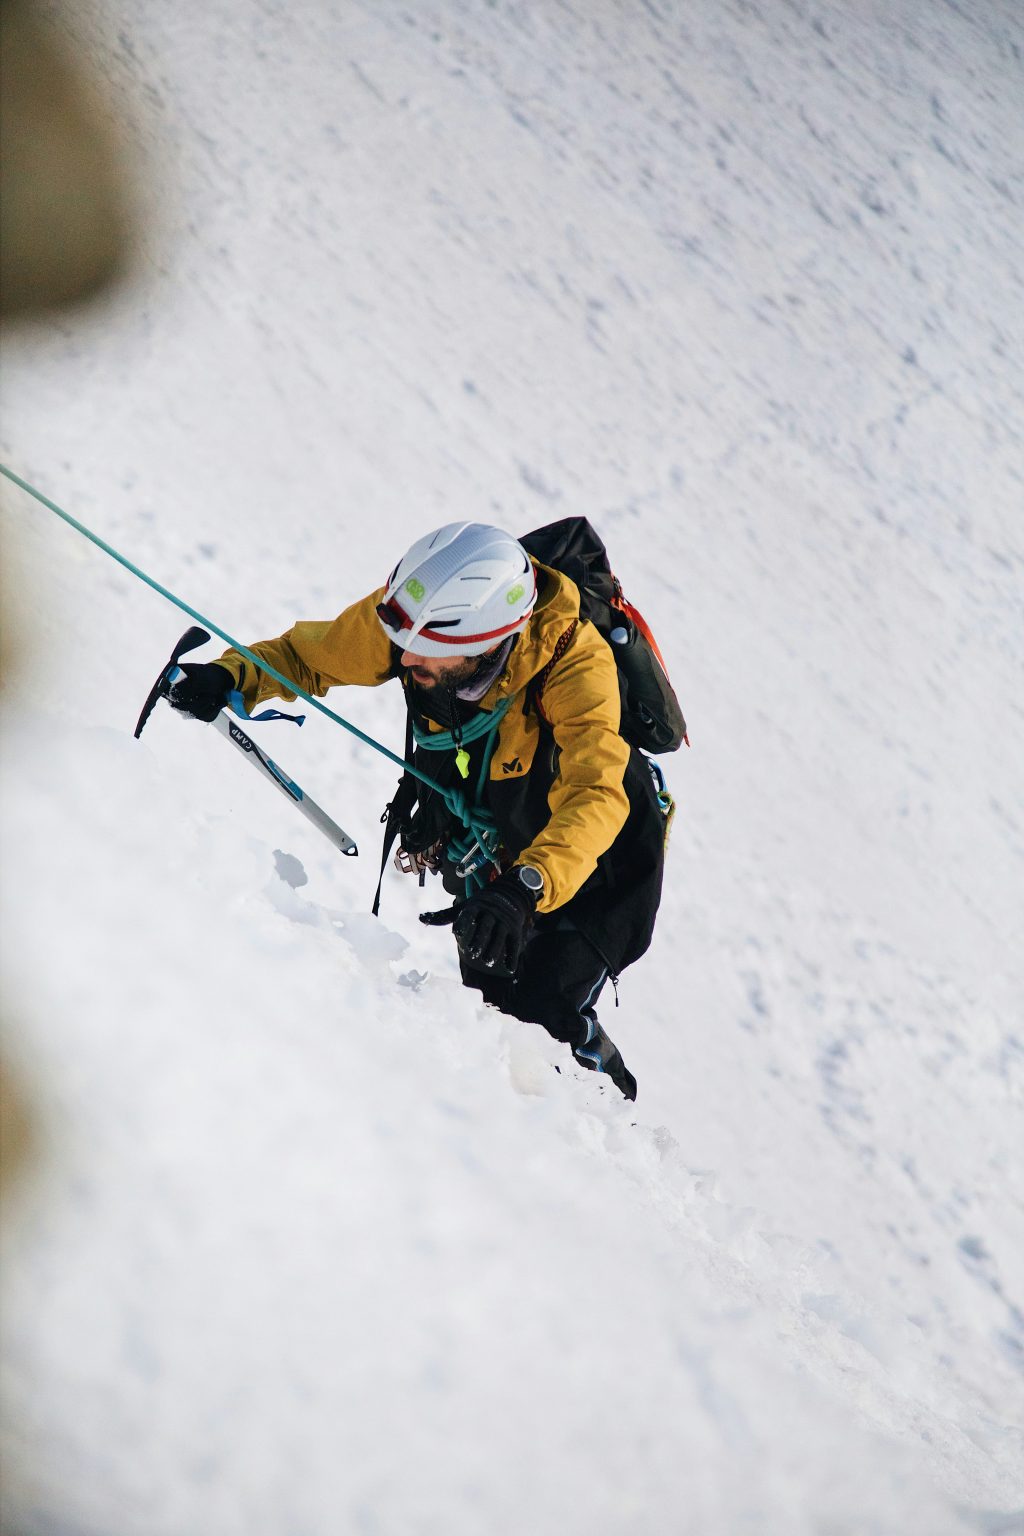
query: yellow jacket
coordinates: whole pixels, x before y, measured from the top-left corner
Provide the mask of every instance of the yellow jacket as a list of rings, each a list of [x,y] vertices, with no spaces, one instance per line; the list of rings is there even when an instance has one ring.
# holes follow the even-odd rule
[[[542,871],[545,883],[538,910],[549,913],[574,897],[624,827],[630,807],[623,781],[630,756],[629,746],[619,734],[620,700],[617,669],[610,648],[591,623],[582,620],[544,683],[541,704],[559,750],[557,759],[536,766],[552,778],[547,798],[551,816],[517,857]],[[336,685],[378,686],[396,675],[396,652],[374,612],[385,593],[382,588],[350,606],[332,621],[298,623],[280,637],[249,648],[307,692],[320,697]],[[551,661],[559,640],[579,614],[579,591],[569,577],[538,565],[541,596],[525,629],[518,637],[505,669],[479,704],[487,711],[512,694],[525,698],[527,686]],[[536,709],[511,706],[502,720],[490,766],[490,786],[508,784],[531,773],[542,737]],[[218,660],[231,671],[250,711],[268,697],[296,698],[277,680],[230,650]]]

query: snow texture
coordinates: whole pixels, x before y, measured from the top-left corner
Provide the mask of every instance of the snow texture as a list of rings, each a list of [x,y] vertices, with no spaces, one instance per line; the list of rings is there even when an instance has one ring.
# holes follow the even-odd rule
[[[189,602],[246,641],[337,611],[373,587],[424,528],[466,516],[522,531],[571,512],[591,516],[668,657],[694,747],[664,764],[679,803],[658,935],[601,1015],[640,1083],[629,1107],[537,1030],[480,1007],[459,984],[450,935],[415,922],[440,895],[390,874],[381,923],[370,918],[379,822],[395,769],[321,716],[252,732],[360,843],[360,859],[342,859],[213,732],[157,709],[140,744],[130,734],[152,679],[188,619],[5,482],[4,1050],[34,1125],[34,1158],[8,1191],[1,1303],[5,1530],[37,1536],[972,1536],[1024,1531],[1024,974],[1024,719],[1024,18],[1018,1],[617,0],[423,4],[213,0],[200,10],[116,0],[51,18],[99,81],[134,176],[141,232],[131,278],[102,305],[7,331],[3,459]],[[395,749],[402,743],[401,700],[386,690],[336,692],[330,703]]]

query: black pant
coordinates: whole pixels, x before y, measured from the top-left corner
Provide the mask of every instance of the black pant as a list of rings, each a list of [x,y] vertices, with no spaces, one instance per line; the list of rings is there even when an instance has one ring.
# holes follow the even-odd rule
[[[459,961],[464,985],[479,990],[485,999],[510,1016],[542,1025],[551,1036],[574,1047],[582,1044],[591,1036],[590,1021],[596,1019],[595,1006],[609,970],[584,935],[571,928],[538,928],[530,935],[515,978],[495,978],[485,970],[473,969]]]

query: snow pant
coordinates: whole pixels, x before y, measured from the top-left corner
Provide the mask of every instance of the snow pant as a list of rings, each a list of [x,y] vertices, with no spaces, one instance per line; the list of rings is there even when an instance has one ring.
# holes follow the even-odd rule
[[[595,1006],[609,971],[588,940],[578,931],[569,927],[536,928],[529,937],[515,978],[498,978],[460,962],[463,984],[482,993],[484,1000],[517,1019],[540,1024],[554,1038],[575,1048],[591,1037],[590,1021],[596,1020]]]

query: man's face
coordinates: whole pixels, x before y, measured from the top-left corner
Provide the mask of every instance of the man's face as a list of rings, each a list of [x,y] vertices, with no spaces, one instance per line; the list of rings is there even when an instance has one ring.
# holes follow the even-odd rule
[[[426,657],[407,651],[401,655],[401,667],[408,669],[414,682],[422,688],[456,689],[468,682],[475,672],[482,659],[478,656]]]

